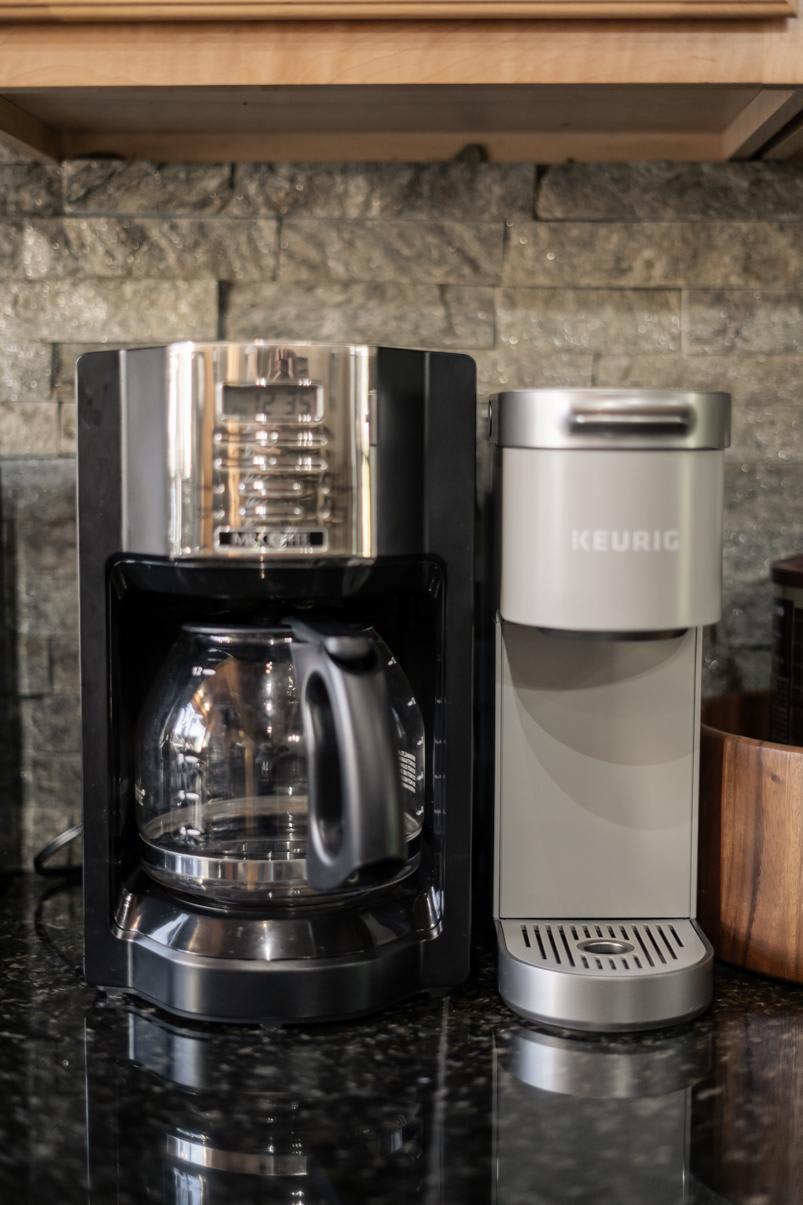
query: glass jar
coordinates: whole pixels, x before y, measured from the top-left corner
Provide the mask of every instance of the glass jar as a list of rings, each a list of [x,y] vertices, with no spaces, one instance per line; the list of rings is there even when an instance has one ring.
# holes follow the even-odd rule
[[[383,641],[372,630],[290,623],[272,629],[218,624],[186,624],[141,709],[135,752],[135,799],[144,868],[155,878],[174,889],[223,903],[258,904],[268,901],[315,901],[394,882],[414,869],[424,806],[424,730],[421,714],[403,671]]]

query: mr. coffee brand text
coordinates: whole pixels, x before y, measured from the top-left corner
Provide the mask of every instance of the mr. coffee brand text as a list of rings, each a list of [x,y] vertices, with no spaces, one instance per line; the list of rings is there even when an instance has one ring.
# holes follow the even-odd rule
[[[301,549],[314,548],[323,551],[326,547],[326,533],[321,530],[232,529],[224,529],[217,532],[218,546],[227,547],[281,551],[291,549]]]
[[[647,552],[678,552],[680,547],[680,532],[675,529],[661,530],[631,529],[580,529],[574,528],[571,532],[571,551],[632,553]]]

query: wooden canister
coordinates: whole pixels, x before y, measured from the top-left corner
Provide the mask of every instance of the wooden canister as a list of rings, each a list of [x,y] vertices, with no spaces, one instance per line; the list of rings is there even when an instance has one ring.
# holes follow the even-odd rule
[[[719,958],[750,970],[803,983],[803,747],[770,742],[765,736],[769,732],[770,692],[746,692],[722,695],[704,703],[701,751],[699,884],[698,917]]]

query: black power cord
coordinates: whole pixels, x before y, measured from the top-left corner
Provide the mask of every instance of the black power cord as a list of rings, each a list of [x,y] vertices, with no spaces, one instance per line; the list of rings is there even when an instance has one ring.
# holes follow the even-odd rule
[[[59,851],[68,846],[82,834],[82,824],[79,823],[65,830],[42,847],[35,855],[33,861],[34,872],[44,877],[78,879],[82,873],[82,867],[80,863],[61,865],[49,865],[50,861]]]

